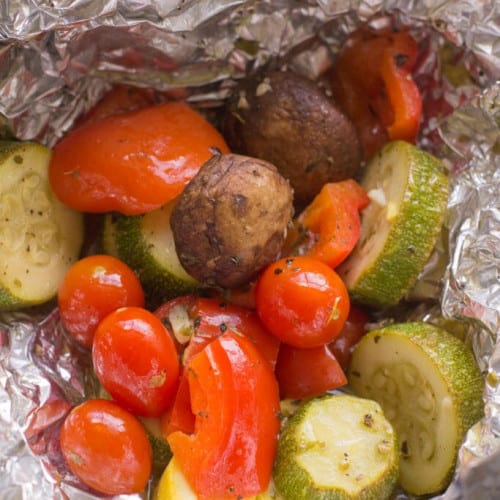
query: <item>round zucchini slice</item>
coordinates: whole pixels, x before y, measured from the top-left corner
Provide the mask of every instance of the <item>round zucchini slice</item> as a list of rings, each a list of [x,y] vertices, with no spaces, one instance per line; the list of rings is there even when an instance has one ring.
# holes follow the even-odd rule
[[[448,198],[449,186],[445,170],[440,160],[415,146],[403,141],[394,141],[386,144],[369,163],[361,181],[362,186],[373,201],[361,212],[361,232],[359,240],[351,255],[336,269],[343,279],[354,301],[377,308],[383,308],[396,305],[414,285],[433,251],[441,230]]]
[[[307,402],[286,422],[279,440],[273,478],[277,492],[286,500],[381,500],[389,498],[395,487],[398,475],[398,448],[396,435],[390,423],[385,417],[379,404],[374,401],[345,394],[331,394]]]
[[[51,156],[51,150],[43,145],[31,142],[0,141],[0,310],[14,310],[47,302],[55,297],[60,284],[68,268],[78,259],[82,247],[84,234],[83,215],[69,208],[59,201],[51,190],[48,175],[48,167]]]
[[[354,349],[348,376],[350,386],[357,395],[378,401],[396,431],[400,445],[400,484],[407,493],[414,495],[436,494],[446,487],[454,472],[458,450],[468,429],[483,416],[483,377],[469,348],[459,338],[436,326],[421,322],[413,322],[393,325],[369,332],[361,340]]]

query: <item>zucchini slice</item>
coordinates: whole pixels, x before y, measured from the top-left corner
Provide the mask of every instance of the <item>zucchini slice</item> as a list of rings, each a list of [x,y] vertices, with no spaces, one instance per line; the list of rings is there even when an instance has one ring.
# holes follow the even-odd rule
[[[361,212],[361,233],[359,241],[351,254],[337,269],[355,302],[381,308],[396,305],[414,285],[430,256],[439,236],[444,217],[449,191],[448,179],[440,160],[409,143],[402,141],[394,141],[386,144],[367,166],[361,184],[373,201]]]
[[[160,475],[169,463],[172,457],[172,453],[167,441],[162,432],[159,418],[151,417],[141,417],[137,417],[144,427],[152,448],[153,460],[153,473]]]
[[[0,141],[0,310],[12,310],[37,305],[53,299],[67,270],[78,258],[82,247],[84,234],[83,215],[67,207],[56,198],[50,187],[48,176],[48,167],[52,151],[45,146],[32,142]]]
[[[277,492],[286,500],[347,500],[351,499],[366,500],[371,499],[383,500],[389,498],[396,485],[398,473],[398,448],[396,435],[378,403],[374,401],[345,394],[331,394],[307,402],[286,422],[279,440],[274,469],[274,481]]]
[[[163,207],[143,215],[131,216],[114,213],[105,215],[102,227],[101,243],[104,252],[119,258],[136,271],[143,285],[152,308],[171,298],[192,292],[198,288],[198,282],[185,271],[180,262],[176,253],[170,222],[170,215],[175,203],[171,202]]]
[[[400,445],[400,484],[408,494],[421,495],[437,493],[446,487],[454,471],[458,450],[468,429],[483,416],[483,378],[471,352],[463,342],[450,333],[436,326],[421,322],[413,322],[393,325],[369,332],[360,341],[354,350],[348,375],[350,386],[357,395],[377,400],[396,430]]]

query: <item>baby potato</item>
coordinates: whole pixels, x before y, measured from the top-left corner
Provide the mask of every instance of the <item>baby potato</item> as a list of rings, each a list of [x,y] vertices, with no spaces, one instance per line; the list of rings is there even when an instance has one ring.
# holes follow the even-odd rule
[[[315,82],[291,72],[275,71],[263,77],[247,80],[239,87],[230,101],[223,125],[225,138],[233,152],[260,158],[273,163],[284,177],[288,179],[294,191],[294,203],[297,208],[302,208],[308,204],[326,183],[356,177],[361,165],[362,151],[354,125],[336,106],[333,100],[329,98]]]
[[[284,242],[287,227],[293,217],[293,192],[288,182],[271,163],[258,159],[236,154],[223,154],[214,156],[204,164],[179,197],[172,213],[170,221],[177,254],[184,269],[197,280],[208,285],[233,288],[249,282],[267,264],[276,259]]]

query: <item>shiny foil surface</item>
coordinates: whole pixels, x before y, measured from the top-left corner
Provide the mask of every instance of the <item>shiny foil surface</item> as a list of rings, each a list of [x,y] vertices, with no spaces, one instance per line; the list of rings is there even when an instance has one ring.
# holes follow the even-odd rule
[[[500,499],[500,348],[497,337],[500,332],[500,6],[497,0],[310,0],[302,1],[184,0],[8,0],[0,6],[0,136],[35,140],[51,146],[71,127],[75,120],[92,106],[115,81],[185,95],[192,104],[208,110],[221,105],[236,81],[264,66],[285,66],[313,77],[319,75],[332,62],[345,36],[362,22],[375,17],[377,23],[394,22],[408,26],[422,49],[415,76],[423,95],[425,116],[419,145],[442,158],[450,171],[452,187],[442,238],[410,297],[421,304],[403,313],[407,319],[460,322],[464,338],[471,343],[487,382],[485,391],[486,417],[469,431],[461,451],[454,481],[438,499]],[[54,303],[34,310],[0,314],[0,499],[96,499],[67,469],[59,451],[58,430],[70,405],[96,394],[89,356],[69,341],[60,327]]]

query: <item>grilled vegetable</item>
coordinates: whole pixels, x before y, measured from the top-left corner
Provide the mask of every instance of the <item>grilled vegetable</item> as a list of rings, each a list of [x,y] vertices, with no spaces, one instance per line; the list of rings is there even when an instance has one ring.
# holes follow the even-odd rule
[[[395,141],[385,145],[368,165],[361,184],[373,200],[361,213],[361,234],[357,244],[350,256],[336,269],[347,285],[353,301],[376,307],[384,307],[396,305],[415,283],[431,254],[440,233],[448,197],[448,180],[440,160],[411,144],[403,141]]]
[[[467,430],[482,417],[483,409],[483,379],[471,352],[462,341],[446,331],[430,324],[416,322],[393,325],[370,332],[363,337],[354,349],[349,372],[349,383],[356,394],[377,400],[397,432],[400,444],[400,483],[409,494],[418,495],[437,493],[447,485],[453,473],[458,450]]]
[[[398,472],[398,452],[396,435],[377,402],[348,395],[329,395],[306,402],[286,423],[279,441],[274,471],[274,480],[277,491],[285,500],[332,500],[365,499],[381,500],[389,498],[396,484]]]
[[[11,310],[47,302],[55,297],[58,288],[66,272],[79,256],[83,241],[83,219],[81,214],[70,209],[61,203],[51,190],[48,180],[48,167],[52,151],[42,145],[32,142],[0,141],[0,309]]]

